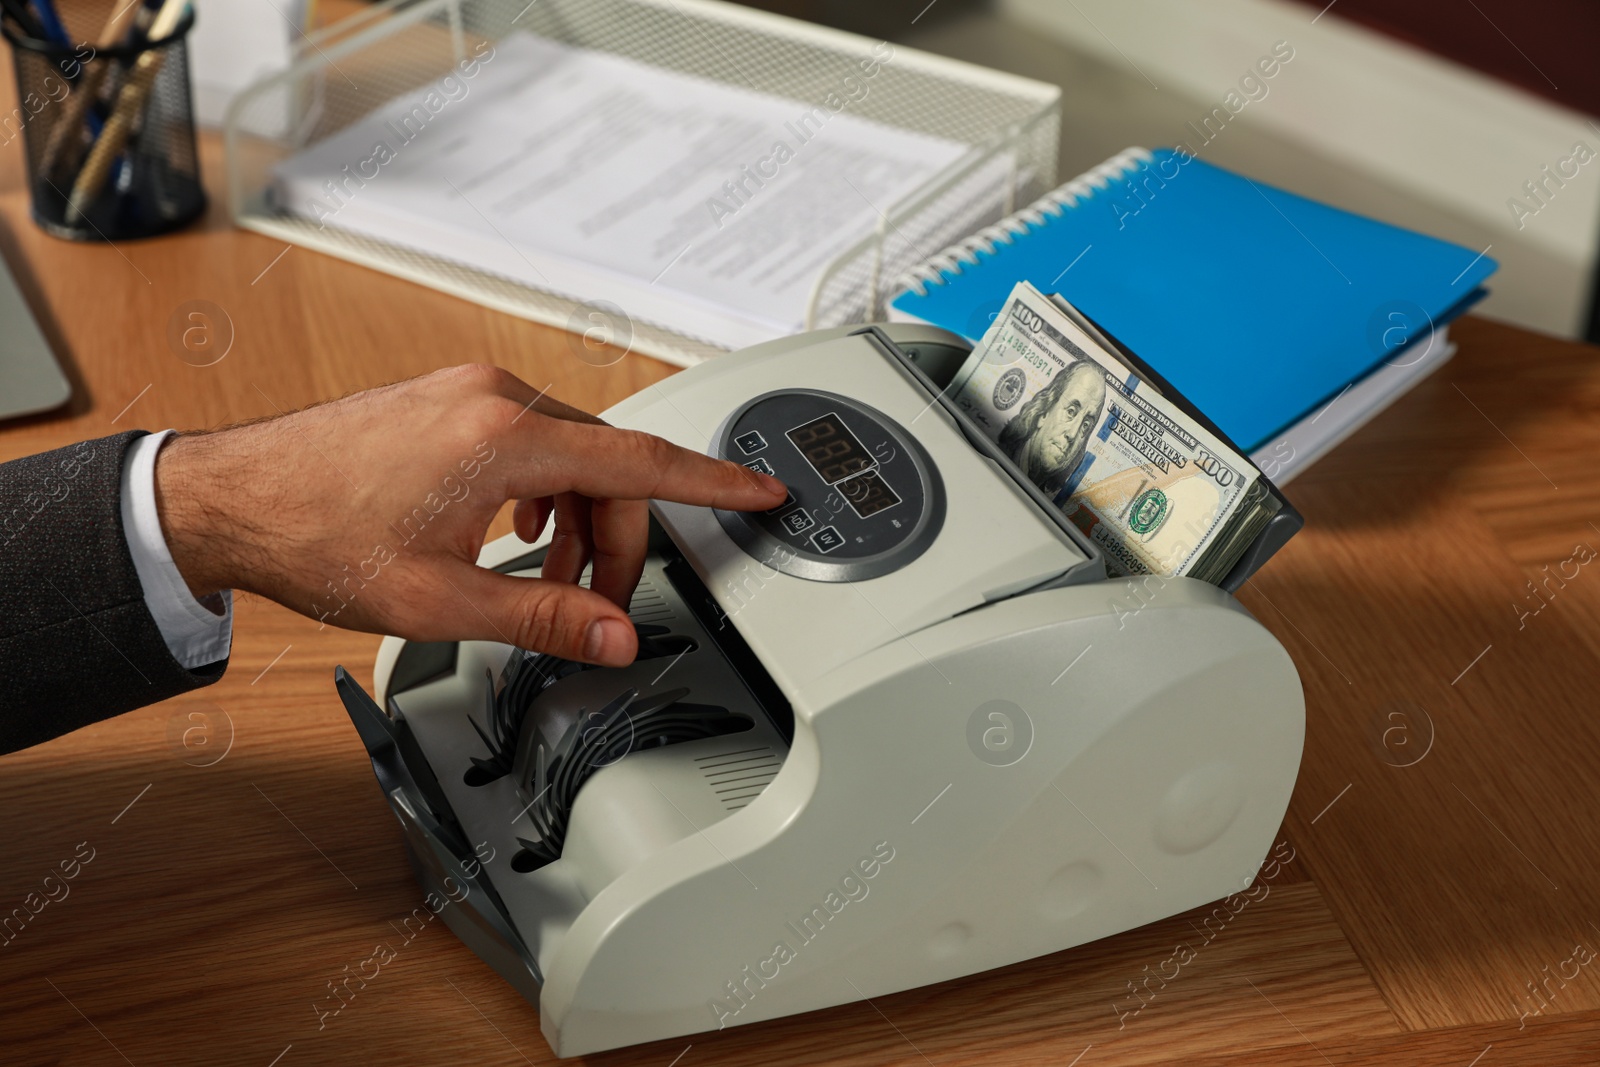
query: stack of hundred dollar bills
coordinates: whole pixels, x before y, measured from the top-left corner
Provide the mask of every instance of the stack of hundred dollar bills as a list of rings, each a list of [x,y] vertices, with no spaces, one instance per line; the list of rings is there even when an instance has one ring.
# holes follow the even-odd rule
[[[1081,329],[1061,303],[1022,281],[947,389],[948,395],[1103,553],[1112,577],[1139,575],[1186,576],[1218,584],[1281,506],[1251,463],[1138,376],[1119,357]]]

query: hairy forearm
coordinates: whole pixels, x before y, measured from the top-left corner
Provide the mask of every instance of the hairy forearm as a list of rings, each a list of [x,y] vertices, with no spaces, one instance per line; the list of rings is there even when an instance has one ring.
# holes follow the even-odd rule
[[[155,484],[162,529],[175,564],[195,598],[202,599],[226,589],[254,590],[257,566],[266,562],[248,548],[269,535],[269,519],[246,508],[236,514],[232,504],[250,473],[225,434],[197,434],[176,436],[164,447],[156,465]]]

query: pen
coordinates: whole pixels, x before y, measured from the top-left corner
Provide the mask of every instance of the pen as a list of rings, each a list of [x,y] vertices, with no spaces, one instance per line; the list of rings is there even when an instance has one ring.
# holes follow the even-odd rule
[[[66,102],[63,116],[52,132],[41,158],[41,172],[49,174],[63,150],[71,139],[81,140],[84,123],[104,81],[107,71],[115,64],[110,59],[90,60],[85,74]],[[99,49],[110,49],[117,45],[140,5],[136,0],[130,0],[112,12],[104,25],[96,42]]]
[[[70,46],[70,39],[50,0],[33,0],[33,7],[38,22],[43,30],[46,39],[63,46]]]
[[[159,13],[164,0],[128,0],[129,6],[133,9],[134,19],[127,32],[125,44],[132,46],[141,44],[150,39],[146,34],[150,30],[152,21]]]
[[[154,48],[140,54],[130,74],[118,93],[112,112],[94,143],[73,187],[66,212],[66,221],[69,225],[82,221],[88,205],[101,191],[115,158],[122,149],[160,71],[164,60],[164,53]],[[159,42],[173,31],[187,10],[187,0],[164,0],[146,36],[146,42]]]

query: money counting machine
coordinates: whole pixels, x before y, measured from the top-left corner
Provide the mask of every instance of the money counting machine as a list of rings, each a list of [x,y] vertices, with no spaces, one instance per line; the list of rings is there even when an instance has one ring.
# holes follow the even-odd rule
[[[560,1057],[794,1014],[946,980],[1075,946],[1204,904],[1248,886],[1274,840],[1297,774],[1305,723],[1301,684],[1285,649],[1223,588],[1185,578],[1109,580],[1100,554],[940,393],[968,351],[965,341],[927,327],[896,325],[802,334],[728,355],[673,376],[603,413],[606,420],[777,474],[791,489],[787,503],[766,513],[735,513],[653,502],[651,554],[630,607],[641,649],[632,666],[600,669],[494,643],[422,644],[385,639],[375,672],[375,701],[341,668],[336,681],[402,829],[431,910],[541,1010],[542,1030]],[[536,576],[544,552],[511,536],[485,546],[482,565]],[[1224,584],[1236,586],[1300,520],[1287,508]]]

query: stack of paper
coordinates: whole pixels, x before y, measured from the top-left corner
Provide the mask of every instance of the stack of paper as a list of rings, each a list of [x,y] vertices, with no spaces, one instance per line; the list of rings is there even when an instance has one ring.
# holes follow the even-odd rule
[[[841,88],[818,101],[800,102],[657,68],[611,54],[581,50],[519,31],[483,47],[444,80],[404,95],[277,167],[271,194],[276,209],[502,275],[576,300],[614,303],[630,316],[731,349],[800,330],[815,281],[828,262],[878,228],[895,203],[966,154],[968,146],[857,118],[849,107],[872,92],[873,76],[889,58],[870,54],[841,72]],[[977,224],[970,215],[888,238],[926,253]],[[969,210],[993,210],[1009,177],[999,164],[992,196]]]

